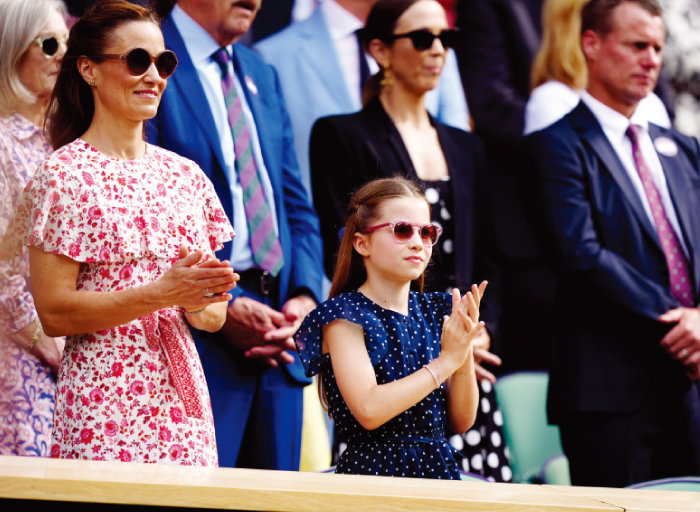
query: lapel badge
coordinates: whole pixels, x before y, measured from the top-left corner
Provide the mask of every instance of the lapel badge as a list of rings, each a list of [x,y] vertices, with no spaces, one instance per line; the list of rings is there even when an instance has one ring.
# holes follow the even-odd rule
[[[245,78],[246,85],[252,94],[256,95],[258,94],[258,90],[252,78],[248,75],[246,75]]]
[[[658,153],[665,156],[670,157],[674,157],[678,152],[678,148],[675,142],[669,138],[664,136],[660,136],[654,140],[654,145]]]

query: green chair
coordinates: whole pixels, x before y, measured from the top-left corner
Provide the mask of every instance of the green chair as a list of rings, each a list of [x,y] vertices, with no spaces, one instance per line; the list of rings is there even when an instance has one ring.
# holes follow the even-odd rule
[[[460,469],[460,480],[464,481],[483,482],[488,482],[488,480],[484,477],[480,475],[473,473],[468,472]]]
[[[540,479],[543,484],[558,485],[571,485],[569,466],[568,460],[565,455],[562,453],[549,458],[543,465],[540,472]]]
[[[563,454],[558,427],[547,424],[546,413],[546,400],[548,380],[548,374],[544,372],[517,372],[500,377],[495,384],[496,399],[503,416],[503,428],[505,439],[510,455],[511,468],[513,472],[513,481],[523,483],[541,483],[543,479],[543,466],[551,457]],[[564,467],[560,461],[555,469],[561,471],[566,468],[566,477],[559,477],[559,482],[568,480],[568,462]]]
[[[694,476],[686,476],[684,477],[675,477],[643,482],[631,485],[627,488],[640,489],[666,490],[683,491],[700,492],[700,477]]]

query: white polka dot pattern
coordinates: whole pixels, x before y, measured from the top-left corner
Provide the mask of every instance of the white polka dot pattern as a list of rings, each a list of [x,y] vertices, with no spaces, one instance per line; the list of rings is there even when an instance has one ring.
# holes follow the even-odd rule
[[[447,443],[444,430],[446,422],[446,398],[444,384],[418,403],[373,431],[365,430],[352,415],[339,392],[328,356],[321,353],[322,327],[337,319],[344,319],[362,326],[365,333],[365,342],[379,384],[390,382],[415,372],[439,355],[442,318],[451,310],[451,297],[444,293],[410,293],[408,316],[382,308],[356,290],[327,300],[307,316],[295,337],[302,361],[309,376],[320,372],[327,395],[330,413],[335,421],[338,435],[348,444],[340,457],[336,471],[343,473],[452,479],[459,479],[458,467],[454,457],[454,449]]]

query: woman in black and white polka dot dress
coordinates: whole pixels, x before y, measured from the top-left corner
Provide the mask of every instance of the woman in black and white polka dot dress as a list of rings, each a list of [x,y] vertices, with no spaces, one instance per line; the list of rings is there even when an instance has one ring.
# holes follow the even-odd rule
[[[466,292],[472,282],[487,279],[492,283],[480,310],[487,327],[474,350],[481,391],[481,405],[474,427],[465,435],[450,436],[450,443],[461,452],[460,466],[463,470],[479,474],[493,481],[508,482],[513,480],[502,433],[500,412],[497,408],[491,384],[495,378],[485,367],[485,363],[500,364],[500,360],[488,351],[490,344],[489,331],[493,333],[497,316],[498,298],[493,260],[488,257],[491,233],[486,224],[483,183],[486,167],[483,145],[476,136],[438,122],[427,113],[424,106],[425,94],[436,86],[439,75],[416,71],[423,64],[440,64],[445,58],[444,44],[449,43],[449,38],[433,39],[430,49],[418,50],[409,38],[392,38],[396,35],[426,29],[436,35],[447,27],[438,19],[433,0],[408,0],[389,3],[379,0],[370,14],[364,32],[368,49],[382,68],[374,83],[378,89],[361,111],[351,114],[326,117],[318,120],[312,131],[310,150],[314,205],[319,215],[324,243],[324,256],[327,275],[332,275],[338,246],[338,232],[344,226],[346,209],[351,193],[371,179],[401,175],[422,185],[432,209],[432,219],[443,227],[443,235],[433,251],[433,260],[426,273],[426,290],[443,291],[454,287]]]
[[[370,182],[358,191],[351,202],[329,299],[306,317],[295,337],[301,359],[309,376],[319,373],[330,413],[335,420],[338,432],[347,440],[348,447],[341,455],[336,469],[338,473],[453,479],[460,479],[459,467],[445,435],[447,426],[453,431],[463,432],[473,424],[479,399],[473,356],[473,342],[484,325],[479,320],[479,306],[486,284],[475,285],[462,298],[456,289],[451,295],[442,292],[422,293],[411,290],[411,284],[420,282],[440,233],[439,227],[430,223],[430,208],[417,186],[409,180],[389,178]]]

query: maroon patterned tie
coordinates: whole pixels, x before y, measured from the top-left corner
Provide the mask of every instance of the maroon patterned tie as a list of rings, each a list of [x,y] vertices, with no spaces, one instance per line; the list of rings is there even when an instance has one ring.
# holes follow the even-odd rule
[[[658,191],[653,181],[648,167],[641,153],[638,137],[639,126],[630,125],[626,132],[632,144],[634,162],[643,185],[651,211],[655,226],[668,266],[672,294],[686,307],[694,307],[692,285],[689,278],[688,263],[681,247],[679,240],[668,219]]]

